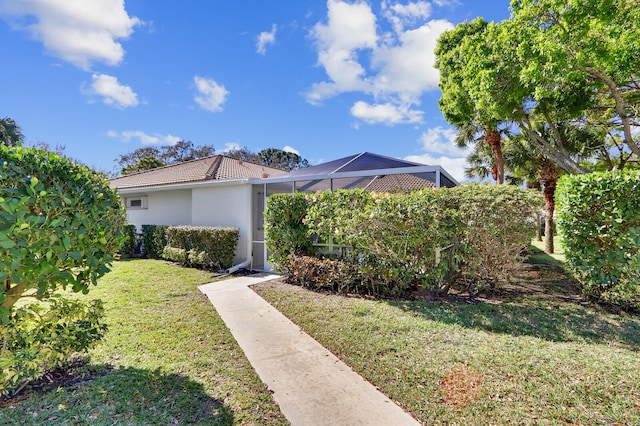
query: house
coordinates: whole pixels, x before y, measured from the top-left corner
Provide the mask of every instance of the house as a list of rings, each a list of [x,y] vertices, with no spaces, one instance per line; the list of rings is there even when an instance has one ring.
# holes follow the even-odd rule
[[[170,225],[219,226],[239,228],[240,234],[234,260],[235,266],[256,269],[269,269],[264,241],[263,214],[267,198],[270,194],[296,191],[315,192],[319,190],[346,188],[365,188],[372,191],[385,192],[399,190],[412,190],[430,187],[453,186],[458,184],[441,166],[430,166],[365,152],[303,169],[288,172],[219,155],[136,173],[111,179],[111,186],[117,189],[127,209],[127,218],[140,232],[142,224]]]

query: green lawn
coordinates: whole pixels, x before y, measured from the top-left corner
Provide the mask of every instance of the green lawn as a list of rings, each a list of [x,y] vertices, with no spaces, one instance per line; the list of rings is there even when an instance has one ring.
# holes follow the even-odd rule
[[[393,300],[379,301],[317,293],[279,283],[266,283],[255,287],[256,291],[424,424],[459,425],[504,425],[525,424],[640,425],[640,316],[610,314],[582,301],[560,266],[528,264],[498,295],[490,296],[480,303],[467,303],[464,299],[434,302]]]
[[[103,299],[106,310],[106,320],[110,328],[104,342],[91,351],[89,364],[79,370],[89,375],[88,380],[42,392],[29,392],[0,406],[0,424],[22,424],[127,425],[150,424],[160,425],[183,424],[223,425],[242,424],[288,424],[273,401],[265,385],[260,381],[241,350],[207,298],[197,290],[196,285],[212,281],[210,275],[202,271],[177,267],[161,261],[145,260],[128,260],[114,263],[114,270],[101,279],[86,297]]]

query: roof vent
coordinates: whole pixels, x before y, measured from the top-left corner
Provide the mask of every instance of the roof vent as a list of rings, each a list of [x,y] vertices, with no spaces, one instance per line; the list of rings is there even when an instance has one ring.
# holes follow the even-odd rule
[[[267,178],[270,176],[268,173],[263,173],[262,176],[262,178],[266,179]]]
[[[242,166],[244,162],[242,161],[244,160],[238,159],[237,161],[239,166]]]

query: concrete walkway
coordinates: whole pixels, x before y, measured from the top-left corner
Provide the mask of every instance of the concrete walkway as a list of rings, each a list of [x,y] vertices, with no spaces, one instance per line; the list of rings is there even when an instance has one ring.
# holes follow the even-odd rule
[[[278,403],[283,414],[295,426],[318,425],[361,425],[374,426],[419,425],[414,419],[336,357],[254,292],[248,286],[277,278],[277,274],[241,277],[203,285],[199,288],[210,300],[230,330],[259,376],[273,393],[274,400]]]

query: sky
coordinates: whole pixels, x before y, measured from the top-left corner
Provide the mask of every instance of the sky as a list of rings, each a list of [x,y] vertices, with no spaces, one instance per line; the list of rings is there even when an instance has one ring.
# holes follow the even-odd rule
[[[104,171],[117,172],[117,156],[147,145],[164,145],[187,139],[197,145],[214,145],[217,154],[243,146],[255,152],[272,147],[294,152],[315,164],[366,151],[431,165],[441,165],[458,180],[464,181],[465,153],[452,143],[455,132],[438,110],[438,72],[433,66],[437,36],[459,23],[482,15],[489,22],[509,18],[508,1],[452,0],[411,1],[317,0],[238,0],[234,1],[122,0],[0,0],[0,39],[4,51],[0,74],[0,117],[12,117],[21,128],[27,144],[43,143],[65,146],[64,154]]]

